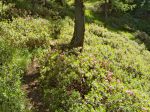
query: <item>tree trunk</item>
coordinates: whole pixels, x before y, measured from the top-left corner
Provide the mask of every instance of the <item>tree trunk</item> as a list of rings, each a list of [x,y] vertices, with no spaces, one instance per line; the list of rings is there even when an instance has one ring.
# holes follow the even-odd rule
[[[105,6],[104,10],[105,14],[105,22],[107,20],[108,16],[108,4],[107,0],[105,0]]]
[[[84,7],[83,0],[75,0],[75,21],[74,32],[73,37],[71,41],[71,43],[70,43],[72,48],[81,47],[83,47],[84,40],[85,26],[85,20],[84,11]]]

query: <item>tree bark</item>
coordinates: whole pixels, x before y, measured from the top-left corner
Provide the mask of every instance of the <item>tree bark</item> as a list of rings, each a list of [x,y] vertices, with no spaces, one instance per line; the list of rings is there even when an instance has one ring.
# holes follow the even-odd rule
[[[84,9],[84,5],[83,0],[75,0],[75,21],[74,32],[73,37],[70,44],[71,44],[71,47],[74,48],[79,47],[83,47],[84,41],[85,26],[85,20]]]
[[[105,0],[105,6],[104,10],[105,14],[105,22],[107,20],[108,16],[108,4],[107,0]]]

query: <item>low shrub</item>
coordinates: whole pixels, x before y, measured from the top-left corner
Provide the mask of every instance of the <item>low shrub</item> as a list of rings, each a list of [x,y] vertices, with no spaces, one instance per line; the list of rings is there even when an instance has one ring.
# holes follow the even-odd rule
[[[16,19],[11,23],[7,22],[0,22],[0,35],[2,39],[6,41],[9,45],[16,47],[23,48],[28,48],[29,50],[33,50],[35,48],[44,47],[48,46],[51,39],[51,33],[54,31],[51,28],[51,24],[49,24],[49,21],[42,19],[34,19],[29,17],[25,19],[20,18]]]
[[[0,89],[0,111],[3,112],[21,112],[25,111],[25,97],[23,91],[21,89],[21,82],[20,78],[21,80],[20,74],[22,74],[21,68],[20,70],[17,66],[13,65],[3,65],[5,66],[0,66],[0,86],[1,84]]]
[[[26,68],[26,66],[30,59],[28,52],[29,51],[23,50],[19,50],[12,48],[8,45],[5,44],[5,45],[0,44],[0,80],[0,111],[3,112],[23,112],[27,110],[26,107],[26,102],[25,95],[21,88],[21,80],[24,73],[24,71]]]
[[[84,49],[82,53],[78,53],[76,49],[72,51],[61,51],[57,50],[49,52],[45,62],[43,59],[41,62],[42,67],[41,70],[41,75],[40,79],[43,93],[43,98],[50,111],[63,112],[75,112],[79,111],[86,112],[96,111],[105,112],[117,112],[115,111],[129,112],[150,111],[150,98],[149,94],[150,85],[148,84],[150,77],[149,78],[150,68],[150,64],[148,60],[150,59],[150,54],[144,46],[140,46],[139,44],[120,34],[113,33],[102,27],[100,27],[94,24],[86,24],[86,37]]]

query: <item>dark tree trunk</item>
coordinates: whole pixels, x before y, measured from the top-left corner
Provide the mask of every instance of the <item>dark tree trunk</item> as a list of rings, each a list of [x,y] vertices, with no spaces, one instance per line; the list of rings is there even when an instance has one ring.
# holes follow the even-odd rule
[[[79,47],[83,47],[84,39],[85,25],[85,20],[84,11],[84,7],[83,0],[75,0],[75,23],[74,30],[73,39],[72,37],[71,43],[70,43],[72,48]]]
[[[105,22],[107,20],[108,16],[108,4],[107,0],[105,0],[105,5],[104,9],[105,17]]]
[[[105,2],[103,8],[104,6],[103,10],[104,8],[105,19],[107,19],[112,10],[112,0],[105,0]]]

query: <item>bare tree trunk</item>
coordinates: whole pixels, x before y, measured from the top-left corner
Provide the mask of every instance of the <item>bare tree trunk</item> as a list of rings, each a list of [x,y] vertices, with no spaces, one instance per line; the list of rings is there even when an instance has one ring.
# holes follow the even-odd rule
[[[71,43],[70,43],[72,48],[79,47],[83,47],[84,40],[85,26],[85,20],[84,11],[84,7],[83,0],[75,0],[75,21],[74,32],[73,37],[71,41]]]
[[[108,16],[108,4],[107,0],[105,0],[105,6],[104,10],[105,14],[105,22],[107,20]]]

